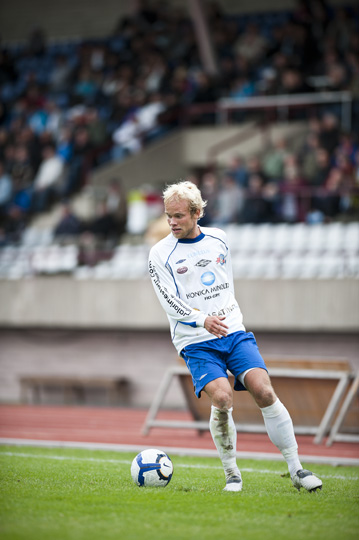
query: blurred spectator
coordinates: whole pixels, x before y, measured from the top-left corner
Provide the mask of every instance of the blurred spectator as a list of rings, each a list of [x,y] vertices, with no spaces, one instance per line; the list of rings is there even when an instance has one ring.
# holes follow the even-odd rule
[[[355,153],[354,158],[354,167],[353,176],[354,184],[359,187],[359,151],[358,149]]]
[[[328,36],[334,39],[337,49],[342,53],[348,50],[350,43],[350,37],[356,32],[356,28],[355,21],[350,15],[349,10],[345,7],[338,6],[335,11],[334,15],[328,25],[327,32]]]
[[[78,102],[83,103],[90,105],[94,104],[96,99],[97,94],[99,90],[98,79],[96,75],[93,70],[86,66],[81,68],[76,82],[75,83],[73,88],[73,92],[74,98],[78,100]]]
[[[0,161],[0,224],[2,221],[3,215],[5,214],[6,208],[11,199],[13,187],[12,184],[12,180],[10,176],[6,173],[3,162]]]
[[[52,100],[48,100],[45,105],[45,110],[46,116],[45,120],[44,131],[50,133],[54,140],[56,140],[64,121],[64,116],[60,108],[56,103],[56,102]]]
[[[262,36],[258,27],[256,24],[248,24],[243,33],[236,42],[234,46],[234,51],[245,59],[249,65],[254,66],[258,65],[260,61],[264,58],[268,45],[267,40]]]
[[[83,225],[81,221],[75,214],[71,208],[71,205],[67,202],[63,202],[62,206],[60,219],[54,229],[54,237],[60,237],[76,236],[81,233],[83,229]]]
[[[108,213],[112,215],[117,225],[118,234],[121,235],[125,232],[126,228],[127,218],[127,203],[126,194],[121,184],[121,181],[116,179],[112,179],[109,184],[107,189],[106,200],[106,205]]]
[[[284,165],[285,161],[289,154],[286,141],[284,138],[280,138],[275,141],[273,148],[266,153],[262,161],[263,172],[269,180],[278,180],[282,178],[284,170]]]
[[[327,180],[323,189],[316,194],[313,199],[312,208],[319,211],[325,218],[329,218],[331,219],[338,215],[341,209],[341,189],[344,183],[344,173],[337,168],[332,168],[329,173]]]
[[[338,119],[335,115],[327,111],[323,116],[321,123],[321,130],[319,135],[320,145],[324,148],[331,154],[338,145],[339,143],[339,136],[340,132]]]
[[[21,239],[24,231],[28,225],[28,221],[26,213],[18,206],[14,204],[10,204],[10,206],[7,212],[6,219],[4,223],[2,229],[0,226],[0,245],[17,244]]]
[[[59,130],[57,134],[57,154],[62,158],[65,163],[69,163],[71,161],[73,148],[72,139],[72,132],[70,126],[65,124]]]
[[[139,107],[113,134],[113,140],[118,147],[114,150],[113,156],[116,160],[120,160],[128,154],[136,153],[141,150],[143,137],[155,134],[157,129],[160,129],[157,122],[158,115],[164,111],[165,107],[162,101],[160,94],[154,93],[150,97],[148,102]]]
[[[55,145],[49,144],[43,148],[43,160],[33,182],[32,201],[31,207],[34,212],[42,212],[46,210],[54,200],[57,193],[60,191],[64,176],[65,168],[63,160],[56,154]]]
[[[301,221],[305,218],[305,209],[302,200],[302,188],[306,185],[300,173],[296,156],[292,154],[285,159],[283,180],[280,184],[280,196],[281,202],[280,213],[280,217],[282,221],[290,223]]]
[[[204,216],[200,219],[199,224],[203,226],[209,225],[215,222],[215,219],[217,210],[218,186],[218,182],[216,174],[212,172],[205,172],[202,177],[200,188],[202,193],[203,199],[207,201],[207,204],[205,209]],[[189,179],[192,181],[195,179],[191,178]],[[198,179],[197,184],[198,186]]]
[[[255,173],[250,175],[248,183],[248,187],[243,207],[239,214],[239,223],[248,223],[255,224],[264,223],[272,220],[271,209],[271,203],[263,197],[264,182],[262,177],[258,174]]]
[[[71,79],[73,71],[71,64],[66,55],[62,54],[58,54],[55,59],[55,61],[49,75],[49,88],[50,92],[57,96],[60,94],[64,94],[67,92]]]
[[[290,94],[309,93],[313,91],[313,88],[306,82],[302,73],[300,70],[294,67],[288,67],[283,70],[280,78],[277,90],[277,94]]]
[[[254,155],[248,158],[246,163],[248,174],[249,176],[256,175],[260,176],[262,179],[264,184],[265,177],[262,168],[261,160],[260,160],[259,156]]]
[[[311,132],[307,135],[305,143],[301,149],[300,148],[299,154],[303,175],[307,180],[309,184],[314,184],[315,180],[314,180],[319,170],[319,166],[317,156],[317,152],[320,147],[319,135],[315,133]]]
[[[238,218],[242,209],[244,200],[243,190],[238,185],[233,177],[227,174],[225,174],[221,180],[217,197],[215,212],[213,222],[219,225],[225,225],[229,223],[233,223],[238,221]]]
[[[247,76],[243,75],[233,79],[233,81],[230,86],[229,97],[236,98],[246,98],[250,97],[254,95],[256,91],[255,82]]]
[[[71,158],[69,164],[69,166],[61,192],[61,195],[66,198],[77,192],[84,183],[85,176],[87,171],[86,169],[90,166],[90,161],[92,157],[93,145],[91,144],[89,132],[87,126],[78,126],[74,132],[71,147]]]
[[[236,154],[231,160],[227,169],[226,170],[226,174],[233,177],[239,187],[246,188],[248,184],[248,170],[242,157]]]
[[[22,144],[18,144],[14,149],[12,156],[12,163],[10,165],[8,160],[9,169],[13,182],[13,195],[12,202],[24,212],[29,212],[31,208],[32,192],[34,176],[34,168],[31,163],[30,158],[30,153],[26,145]]]
[[[101,240],[108,240],[117,241],[120,235],[124,231],[119,231],[118,223],[113,214],[108,209],[106,201],[99,201],[97,204],[96,213],[95,217],[91,221],[85,225],[85,231],[89,232],[97,238]]]
[[[86,115],[86,122],[88,127],[89,139],[91,145],[95,148],[102,148],[108,139],[108,135],[106,123],[101,119],[98,111],[95,107],[87,108]]]
[[[319,147],[316,153],[316,163],[317,169],[315,174],[312,178],[312,185],[317,186],[323,186],[327,179],[330,169],[331,169],[330,156],[329,152],[325,148]]]
[[[145,233],[145,240],[148,246],[153,246],[159,241],[167,236],[171,232],[170,228],[168,224],[167,216],[163,213],[160,217],[150,223]]]

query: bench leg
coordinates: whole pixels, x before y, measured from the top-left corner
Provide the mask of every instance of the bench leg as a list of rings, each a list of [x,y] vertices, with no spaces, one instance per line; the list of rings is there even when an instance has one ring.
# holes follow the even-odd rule
[[[342,398],[349,383],[350,375],[346,373],[339,381],[319,426],[314,441],[315,444],[320,444],[326,434],[329,430],[331,422],[338,408],[340,401]]]
[[[148,412],[142,431],[143,435],[148,435],[151,428],[152,421],[156,418],[160,407],[165,397],[173,378],[173,370],[169,369],[165,374],[162,380],[158,390]]]
[[[340,410],[337,418],[330,432],[330,435],[326,444],[327,446],[331,446],[331,445],[335,439],[340,427],[343,422],[345,417],[359,387],[359,374],[357,374],[351,386]]]

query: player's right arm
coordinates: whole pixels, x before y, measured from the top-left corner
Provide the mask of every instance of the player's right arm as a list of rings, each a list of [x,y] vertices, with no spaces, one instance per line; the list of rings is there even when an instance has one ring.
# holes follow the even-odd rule
[[[183,324],[189,325],[193,327],[205,327],[206,314],[193,308],[179,298],[175,282],[170,270],[166,268],[159,255],[153,248],[149,257],[149,272],[155,292],[159,300],[161,305],[169,317]]]

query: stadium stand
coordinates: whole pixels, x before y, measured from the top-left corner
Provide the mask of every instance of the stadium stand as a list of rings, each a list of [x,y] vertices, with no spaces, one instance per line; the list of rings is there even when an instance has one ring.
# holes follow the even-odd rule
[[[104,292],[104,282],[119,280],[130,290],[141,290],[145,303],[150,298],[140,286],[147,274],[147,254],[153,238],[167,233],[161,215],[161,188],[166,180],[185,174],[201,186],[209,205],[203,224],[218,225],[226,230],[232,250],[235,280],[278,280],[307,282],[328,280],[327,292],[335,281],[345,285],[359,278],[359,13],[355,2],[339,8],[324,1],[302,3],[294,9],[257,13],[231,14],[212,2],[204,3],[219,75],[208,74],[203,66],[191,18],[183,9],[163,9],[163,3],[151,2],[151,10],[139,10],[121,19],[108,36],[55,42],[40,29],[25,42],[0,46],[0,278],[7,286],[3,325],[71,325],[69,311],[82,301],[86,313],[74,309],[75,327],[124,327],[147,324],[134,309],[114,311],[111,300],[118,283]],[[146,152],[163,143],[157,158],[170,161],[173,155],[164,150],[166,142],[192,130],[191,151],[202,158],[179,166],[179,158],[162,174],[156,169],[149,186],[144,184]],[[34,204],[34,184],[43,163],[42,150],[54,144],[57,156],[64,164],[61,177],[51,188],[41,204]],[[352,296],[351,307],[336,321],[313,317],[317,330],[352,331],[356,328],[355,289],[348,286],[346,296],[340,286],[334,298]],[[39,308],[35,303],[50,280],[25,279],[42,276],[65,277],[67,282],[55,282],[61,292],[68,291],[57,317],[50,300]],[[232,188],[238,203],[228,223],[224,217]],[[79,381],[63,373],[62,397]],[[16,297],[17,279],[34,285],[33,290]],[[96,368],[76,397],[83,396],[99,377]],[[81,285],[78,281],[100,281],[101,295],[96,285],[77,295]],[[27,383],[34,386],[43,384],[40,373]],[[131,162],[138,174],[121,174]],[[120,181],[120,192],[112,193],[111,180]],[[283,125],[290,128],[275,136],[267,135]],[[299,314],[285,330],[298,329]],[[206,147],[202,141],[204,130],[212,136]],[[48,371],[54,385],[62,376]],[[142,388],[143,402],[148,405],[148,389]],[[219,127],[229,130],[216,139]],[[281,314],[275,328],[284,327]],[[316,412],[317,425],[325,411]],[[64,201],[68,212],[62,215]],[[106,384],[111,389],[115,378]],[[155,315],[151,324],[159,324]]]
[[[206,13],[215,51],[219,76],[207,75],[201,64],[193,27],[189,16],[182,10],[160,10],[164,7],[154,2],[141,11],[122,19],[107,38],[53,44],[41,30],[34,31],[27,43],[3,47],[1,58],[1,95],[3,103],[1,113],[0,155],[7,177],[2,182],[12,187],[1,204],[1,245],[17,244],[37,213],[83,189],[91,169],[140,151],[142,147],[174,130],[180,129],[184,119],[192,125],[211,125],[215,120],[213,112],[217,103],[229,98],[235,109],[231,121],[241,123],[248,118],[258,120],[258,109],[246,112],[250,97],[268,99],[275,96],[297,98],[309,93],[322,99],[329,92],[348,91],[352,108],[348,124],[352,131],[342,132],[340,103],[290,108],[289,120],[306,119],[311,140],[293,153],[292,149],[271,148],[256,170],[246,163],[243,170],[215,170],[215,192],[226,192],[225,175],[234,177],[242,191],[243,205],[231,219],[235,222],[303,222],[357,219],[358,123],[357,87],[358,83],[358,10],[353,6],[333,8],[324,2],[319,2],[321,15],[308,2],[291,11],[238,15],[226,14],[218,5],[208,4]],[[41,151],[49,145],[55,145],[57,154],[66,167],[64,177],[41,193],[40,205],[36,177],[43,164]],[[198,171],[197,180],[202,186],[205,171]],[[206,218],[215,222],[218,207]],[[323,34],[320,43],[314,38],[319,30]],[[245,89],[247,83],[252,89],[249,95]],[[271,120],[276,118],[273,111],[268,113]]]

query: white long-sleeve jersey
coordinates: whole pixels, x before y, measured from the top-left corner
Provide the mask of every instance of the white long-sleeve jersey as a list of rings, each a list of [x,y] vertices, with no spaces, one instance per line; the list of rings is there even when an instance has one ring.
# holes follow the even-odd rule
[[[233,280],[231,260],[225,232],[216,228],[201,227],[201,234],[194,239],[177,239],[171,234],[156,244],[151,250],[149,256],[149,271],[156,294],[169,319],[172,341],[179,354],[183,348],[190,344],[201,342],[217,338],[203,327],[206,317],[210,315],[225,316],[225,322],[229,328],[228,334],[245,330],[241,311],[235,298]]]

